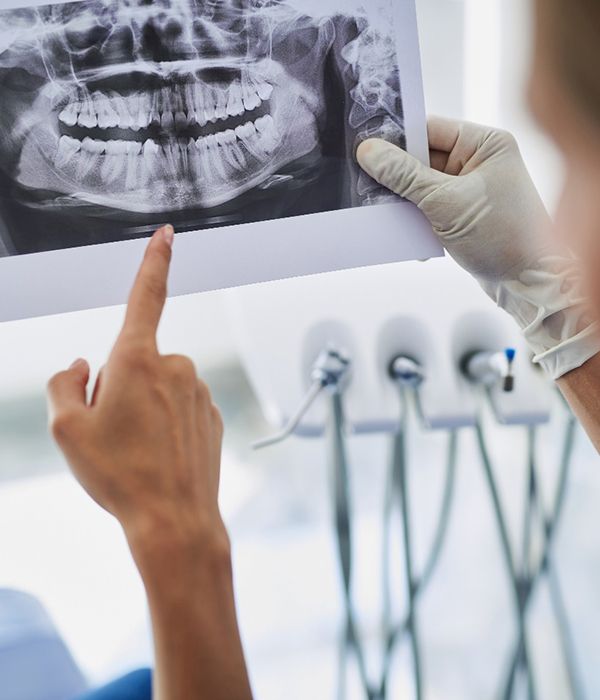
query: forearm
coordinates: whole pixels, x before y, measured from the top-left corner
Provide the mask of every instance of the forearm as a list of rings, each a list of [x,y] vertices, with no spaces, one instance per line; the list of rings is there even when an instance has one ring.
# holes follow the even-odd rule
[[[147,540],[143,542],[130,543],[147,591],[154,637],[155,661],[154,698],[160,700],[250,700],[252,696],[236,618],[230,554],[228,544],[213,540],[207,547],[206,542],[149,544]]]
[[[578,369],[567,374],[558,381],[558,386],[586,431],[598,451],[600,451],[600,355],[596,355]]]

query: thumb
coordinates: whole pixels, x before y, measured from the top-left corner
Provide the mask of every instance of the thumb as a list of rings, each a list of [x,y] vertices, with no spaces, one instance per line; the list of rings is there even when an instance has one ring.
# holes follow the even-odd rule
[[[362,169],[379,183],[402,197],[420,206],[423,200],[448,181],[449,176],[426,166],[417,159],[400,148],[384,140],[372,138],[366,140],[360,144],[357,150],[357,160]]]
[[[84,360],[78,359],[68,369],[55,375],[49,382],[47,391],[48,397],[50,423],[55,433],[57,428],[70,417],[87,407],[86,396],[86,389],[90,373],[89,364]],[[59,428],[58,432],[62,432]]]

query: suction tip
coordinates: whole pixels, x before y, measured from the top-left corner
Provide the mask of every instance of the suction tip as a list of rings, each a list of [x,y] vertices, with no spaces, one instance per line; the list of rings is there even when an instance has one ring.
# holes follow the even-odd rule
[[[505,355],[509,363],[513,362],[516,356],[516,349],[514,348],[509,348],[505,349]]]

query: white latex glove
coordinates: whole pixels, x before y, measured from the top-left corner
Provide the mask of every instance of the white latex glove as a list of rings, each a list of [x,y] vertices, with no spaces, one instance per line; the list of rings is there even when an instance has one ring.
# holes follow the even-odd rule
[[[417,205],[425,214],[451,256],[478,280],[485,292],[517,321],[538,362],[555,380],[583,364],[600,351],[596,326],[587,316],[584,300],[577,290],[577,276],[571,257],[558,253],[549,236],[550,222],[542,202],[527,171],[514,138],[508,133],[469,123],[462,123],[432,117],[428,124],[432,169],[395,146],[380,139],[369,139],[359,146],[357,156],[360,166],[381,184]]]

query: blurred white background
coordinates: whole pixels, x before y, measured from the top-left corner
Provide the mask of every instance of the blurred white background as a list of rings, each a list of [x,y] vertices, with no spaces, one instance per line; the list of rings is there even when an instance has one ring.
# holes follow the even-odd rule
[[[192,355],[222,407],[227,426],[222,493],[223,511],[232,533],[240,617],[257,699],[335,698],[337,642],[341,608],[322,444],[296,439],[267,453],[252,454],[247,445],[267,430],[238,360],[220,293],[169,300],[160,334],[161,350]],[[151,660],[146,610],[142,589],[118,526],[91,502],[72,479],[46,434],[43,390],[48,377],[81,355],[98,371],[120,326],[123,309],[107,309],[0,325],[0,585],[34,593],[45,604],[89,681],[96,684]],[[462,442],[457,501],[446,550],[434,581],[423,602],[421,623],[426,670],[426,698],[466,699],[494,698],[514,635],[511,602],[489,506],[470,434]],[[493,124],[514,131],[541,192],[551,208],[560,184],[560,161],[528,117],[523,95],[530,45],[528,4],[520,0],[417,0],[428,112]],[[599,644],[597,591],[600,584],[600,551],[595,536],[600,473],[594,451],[581,434],[578,440],[568,504],[556,551],[588,698],[600,696],[600,678],[593,654]],[[351,438],[358,525],[356,597],[366,637],[374,640],[378,622],[380,514],[387,444],[383,437]],[[415,433],[412,453],[414,458],[413,501],[418,559],[430,534],[441,487],[444,439]],[[543,591],[535,600],[534,634],[541,699],[570,697]],[[493,439],[505,501],[511,514],[520,512],[526,460],[523,430],[494,428]],[[395,660],[392,697],[411,697],[410,661],[403,646]],[[554,471],[561,443],[556,423],[542,432],[542,458]],[[330,275],[332,295],[340,281],[358,274],[352,272]],[[396,591],[399,609],[406,598],[401,584]],[[374,647],[369,659],[375,673],[379,657]],[[287,282],[270,284],[274,297]],[[348,696],[362,698],[357,689]]]

